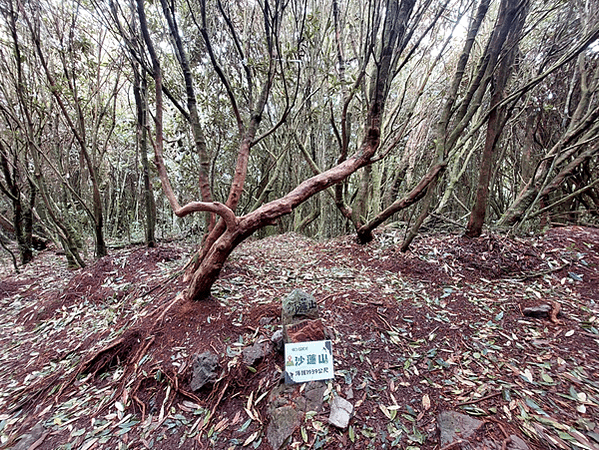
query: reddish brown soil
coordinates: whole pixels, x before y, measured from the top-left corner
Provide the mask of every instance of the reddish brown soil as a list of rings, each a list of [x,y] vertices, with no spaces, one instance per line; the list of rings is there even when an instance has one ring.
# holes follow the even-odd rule
[[[210,300],[193,304],[179,301],[162,318],[157,316],[185,286],[180,276],[191,250],[171,242],[156,249],[132,248],[116,251],[81,270],[69,272],[59,256],[47,250],[19,275],[9,274],[0,281],[0,347],[0,416],[2,437],[10,443],[41,421],[47,433],[37,449],[77,448],[243,448],[268,448],[266,437],[268,393],[279,383],[284,357],[274,353],[250,369],[243,365],[239,351],[262,336],[270,337],[280,324],[281,299],[297,287],[316,296],[323,319],[333,336],[336,376],[328,387],[352,402],[356,411],[347,431],[328,425],[328,401],[322,414],[307,418],[290,443],[290,448],[380,448],[439,449],[436,415],[443,410],[457,410],[486,420],[479,437],[502,442],[505,432],[520,435],[534,448],[547,448],[547,436],[565,444],[563,432],[584,445],[598,445],[599,387],[599,229],[573,227],[552,229],[543,236],[523,239],[489,235],[470,240],[456,235],[433,235],[418,237],[411,252],[399,253],[400,233],[387,228],[371,244],[359,247],[350,236],[320,243],[292,234],[245,242],[227,264]],[[219,354],[222,376],[212,389],[189,393],[191,356],[209,350]],[[45,383],[58,386],[101,349],[120,338],[124,339],[121,351],[92,377],[87,369],[58,396],[51,389],[35,390]],[[561,308],[557,322],[522,316],[522,308],[555,301]],[[17,401],[24,409],[11,409]]]

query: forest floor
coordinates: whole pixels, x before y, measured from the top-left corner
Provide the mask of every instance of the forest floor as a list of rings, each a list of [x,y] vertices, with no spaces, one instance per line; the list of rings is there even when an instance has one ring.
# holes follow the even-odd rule
[[[28,438],[28,449],[120,449],[267,448],[268,395],[280,382],[284,356],[274,352],[252,367],[244,366],[240,352],[258,339],[269,338],[280,326],[281,300],[297,287],[315,296],[324,322],[332,334],[335,375],[326,389],[324,411],[306,415],[287,447],[297,449],[368,448],[441,449],[436,420],[440,411],[457,411],[485,421],[480,435],[501,443],[510,433],[522,437],[531,448],[599,449],[599,228],[561,227],[532,238],[513,238],[493,234],[471,239],[445,233],[417,237],[409,253],[398,252],[403,234],[391,228],[382,230],[371,244],[359,247],[350,236],[319,243],[294,233],[245,242],[233,253],[215,287],[212,300],[191,304],[177,302],[162,317],[156,318],[184,287],[179,275],[190,255],[190,247],[173,241],[152,249],[136,247],[118,250],[80,270],[66,270],[64,257],[51,250],[44,251],[18,275],[6,264],[0,280],[0,447],[11,447]],[[211,389],[189,392],[191,356],[208,350],[220,356],[221,376]],[[328,424],[329,402],[334,393],[352,402],[355,412],[346,430]],[[524,307],[549,304],[555,316],[543,319],[523,316]],[[123,351],[99,365],[99,351],[117,341]],[[121,338],[134,328],[134,340],[123,343]]]

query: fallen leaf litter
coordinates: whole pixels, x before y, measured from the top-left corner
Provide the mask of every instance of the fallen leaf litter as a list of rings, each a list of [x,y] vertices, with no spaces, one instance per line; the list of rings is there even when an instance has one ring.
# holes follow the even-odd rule
[[[334,398],[333,391],[351,401],[355,412],[346,431],[328,425],[328,411],[306,415],[290,444],[292,448],[337,448],[339,444],[364,448],[435,448],[438,444],[436,416],[441,410],[454,410],[485,419],[489,436],[507,429],[524,437],[534,447],[599,449],[599,288],[599,230],[575,227],[553,229],[544,237],[508,239],[491,234],[472,241],[453,235],[423,235],[408,255],[397,252],[401,232],[388,228],[370,245],[361,248],[349,237],[319,243],[293,233],[244,243],[228,262],[209,302],[203,305],[178,305],[164,317],[163,332],[154,335],[139,363],[139,379],[128,379],[120,361],[113,361],[111,369],[93,376],[82,376],[57,399],[54,391],[43,393],[28,414],[10,408],[16,397],[57,373],[67,377],[78,363],[125,332],[124,326],[142,322],[152,311],[172,300],[184,286],[176,276],[186,261],[186,251],[172,243],[156,249],[129,249],[118,251],[83,270],[68,272],[55,254],[46,252],[20,274],[3,277],[1,288],[0,429],[2,444],[41,421],[48,433],[37,448],[199,448],[206,443],[216,448],[266,448],[266,397],[280,379],[282,358],[275,354],[252,367],[242,366],[241,350],[278,329],[281,298],[297,287],[315,295],[324,318],[334,335],[336,376],[325,392],[325,406]],[[181,394],[190,383],[186,377],[191,355],[210,349],[219,353],[223,370],[212,391],[199,392],[196,400]],[[555,321],[523,317],[522,308],[552,301],[560,305],[561,315]]]

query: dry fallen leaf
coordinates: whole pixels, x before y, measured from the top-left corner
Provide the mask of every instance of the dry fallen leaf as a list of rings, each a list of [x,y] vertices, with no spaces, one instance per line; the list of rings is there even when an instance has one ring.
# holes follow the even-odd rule
[[[428,394],[425,394],[422,399],[422,404],[425,410],[429,410],[431,406],[431,402],[429,397]]]

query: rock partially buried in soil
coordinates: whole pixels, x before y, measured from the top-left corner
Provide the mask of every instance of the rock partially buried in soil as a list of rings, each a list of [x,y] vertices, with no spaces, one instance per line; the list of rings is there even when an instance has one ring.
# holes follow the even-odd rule
[[[482,426],[485,423],[466,415],[451,411],[444,411],[439,414],[437,418],[437,423],[440,434],[440,442],[441,448],[453,448],[454,444],[458,448],[466,450],[530,450],[527,444],[516,435],[511,435],[508,440],[500,442],[492,441],[486,438],[482,441],[473,439],[476,433]]]
[[[284,340],[283,331],[284,330],[280,329],[276,331],[275,331],[271,337],[271,341],[274,345],[275,349],[278,353],[283,353],[284,347]]]
[[[251,346],[246,348],[242,351],[244,364],[248,366],[252,366],[259,362],[272,352],[273,344],[267,339],[259,339]]]
[[[552,305],[544,304],[534,306],[525,308],[522,311],[523,315],[525,316],[537,318],[549,318],[549,315],[552,309]]]
[[[329,423],[340,429],[344,430],[348,427],[351,416],[353,412],[353,405],[349,402],[343,398],[339,396],[335,396],[332,402],[331,407],[330,414],[328,419]]]
[[[266,434],[267,439],[269,443],[274,450],[278,450],[283,447],[289,438],[301,424],[306,412],[313,411],[322,412],[323,396],[326,389],[326,383],[319,381],[313,381],[308,383],[302,393],[300,384],[292,385],[286,385],[282,384],[275,388],[269,396],[269,402],[268,411],[270,419]]]
[[[269,443],[274,450],[280,450],[293,433],[300,425],[303,417],[303,413],[299,412],[295,406],[283,406],[273,410],[267,430],[267,439]]]
[[[284,329],[285,336],[288,343],[294,343],[325,340],[325,330],[321,320],[319,319],[307,319],[287,325]]]
[[[42,423],[38,423],[33,427],[29,433],[23,435],[19,441],[12,447],[9,448],[12,450],[26,450],[33,446],[36,442],[39,445],[45,436],[45,429]]]
[[[190,385],[191,391],[197,391],[206,385],[213,384],[218,377],[218,373],[216,371],[218,367],[218,356],[210,352],[206,352],[194,356],[192,370],[192,379]]]
[[[437,422],[440,434],[440,444],[442,448],[458,441],[466,440],[476,432],[483,424],[483,422],[466,415],[451,411],[443,411],[438,415]]]

